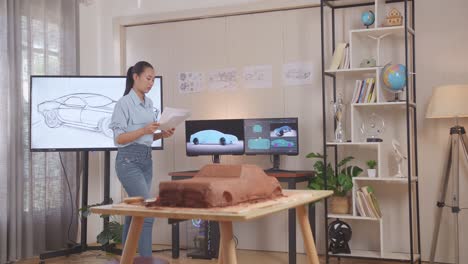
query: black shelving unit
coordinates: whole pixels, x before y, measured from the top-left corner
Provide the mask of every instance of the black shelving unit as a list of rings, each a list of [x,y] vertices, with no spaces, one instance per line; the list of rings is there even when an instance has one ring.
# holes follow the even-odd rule
[[[419,205],[418,155],[417,140],[416,77],[415,54],[415,0],[386,0],[384,4],[393,3],[404,3],[403,23],[404,31],[404,61],[406,68],[406,87],[405,92],[406,96],[404,106],[405,108],[406,120],[407,166],[408,179],[407,184],[409,216],[409,259],[405,259],[385,258],[385,256],[374,258],[382,260],[388,259],[421,264],[420,220]],[[327,164],[327,157],[334,156],[335,166],[338,159],[338,144],[327,144],[327,118],[327,91],[327,85],[330,81],[333,88],[332,95],[333,101],[336,102],[337,96],[337,84],[336,75],[326,71],[326,56],[325,45],[326,47],[325,31],[326,19],[331,19],[331,46],[333,53],[335,49],[336,37],[335,11],[339,9],[352,8],[375,5],[377,0],[321,0],[320,8],[321,24],[321,47],[322,85],[323,139],[324,164]],[[366,258],[368,257],[340,254],[339,256],[328,253],[328,242],[329,244],[328,232],[324,232],[326,253],[326,263],[328,264],[330,257],[344,258],[348,257],[353,258]],[[328,230],[329,219],[327,202],[325,202],[324,210],[325,224],[324,229]],[[330,8],[330,14],[325,15],[325,8]],[[327,186],[326,175],[324,175],[325,186]],[[412,181],[412,175],[415,175],[416,180]],[[409,34],[409,29],[412,29],[413,34]],[[333,127],[336,129],[336,120]],[[412,10],[408,10],[410,5]],[[414,191],[412,187],[415,183]],[[411,48],[411,54],[408,53]],[[415,210],[415,216],[412,210]]]

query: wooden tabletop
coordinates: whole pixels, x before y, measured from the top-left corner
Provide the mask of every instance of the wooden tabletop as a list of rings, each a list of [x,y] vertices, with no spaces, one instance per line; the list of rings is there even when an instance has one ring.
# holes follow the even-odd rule
[[[284,197],[256,203],[247,203],[234,206],[219,208],[191,208],[169,207],[155,207],[147,208],[141,205],[116,204],[99,206],[90,208],[91,212],[100,214],[113,215],[119,215],[168,218],[179,219],[197,219],[221,221],[244,221],[256,218],[287,209],[296,207],[318,201],[332,195],[333,191],[299,190],[283,190]]]
[[[277,178],[293,178],[306,177],[310,177],[314,176],[314,175],[313,171],[265,171],[266,174]],[[177,172],[171,172],[170,171],[169,176],[176,177],[192,177],[199,171],[179,171]]]

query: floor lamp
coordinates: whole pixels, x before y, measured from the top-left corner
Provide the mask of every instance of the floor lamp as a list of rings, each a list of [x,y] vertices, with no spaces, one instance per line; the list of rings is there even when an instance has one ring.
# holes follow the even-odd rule
[[[432,96],[426,114],[426,118],[451,118],[455,119],[455,126],[450,128],[450,145],[441,186],[439,199],[437,203],[436,220],[434,227],[430,258],[430,263],[433,264],[436,250],[443,208],[446,206],[445,199],[450,175],[452,175],[452,184],[451,205],[449,205],[454,216],[455,250],[455,263],[460,264],[459,251],[459,214],[460,210],[459,203],[459,160],[460,146],[462,149],[463,156],[468,160],[467,146],[468,142],[465,129],[464,127],[457,124],[460,118],[468,117],[468,85],[448,85],[437,87],[433,90]]]

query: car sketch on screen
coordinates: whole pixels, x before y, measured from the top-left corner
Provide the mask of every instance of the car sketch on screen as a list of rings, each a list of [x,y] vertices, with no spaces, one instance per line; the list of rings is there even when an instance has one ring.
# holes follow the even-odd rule
[[[289,141],[282,139],[276,139],[271,141],[271,146],[276,147],[292,147],[294,146],[294,142]]]
[[[100,132],[109,137],[113,137],[113,131],[108,127],[110,123],[112,114],[116,103],[114,100],[104,95],[88,93],[73,93],[57,98],[53,100],[45,101],[37,105],[38,112],[42,114],[46,125],[51,128],[56,128],[63,125],[78,128]]]
[[[269,139],[261,138],[257,138],[253,139],[249,139],[247,145],[249,149],[256,150],[266,150],[270,149],[270,141]]]
[[[285,125],[274,129],[270,134],[271,137],[294,137],[297,135],[296,130],[290,127],[292,126]]]
[[[230,134],[225,134],[219,131],[215,130],[202,130],[191,135],[190,140],[190,142],[196,145],[202,144],[205,145],[229,145],[238,143],[239,139],[235,136]]]

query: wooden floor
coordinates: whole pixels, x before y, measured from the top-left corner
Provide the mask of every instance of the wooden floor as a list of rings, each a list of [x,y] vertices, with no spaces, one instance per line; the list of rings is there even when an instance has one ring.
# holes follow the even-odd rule
[[[238,250],[237,253],[238,264],[288,264],[288,253],[266,252],[260,251]],[[108,254],[101,251],[89,251],[80,254],[46,260],[45,264],[104,264],[116,259],[117,259],[117,256]],[[213,264],[217,263],[217,260],[202,260],[192,259],[184,257],[185,252],[181,251],[181,258],[175,260],[171,259],[171,251],[166,251],[168,252],[156,253],[154,255],[168,260],[172,264]],[[372,263],[379,264],[390,264],[403,263],[401,262],[381,261],[375,260],[353,259],[342,259],[339,263],[336,258],[332,258],[329,264],[368,264]],[[15,262],[18,264],[38,264],[40,259],[34,258]],[[305,254],[297,254],[297,264],[308,264]],[[321,263],[325,263],[324,259],[321,257]]]

